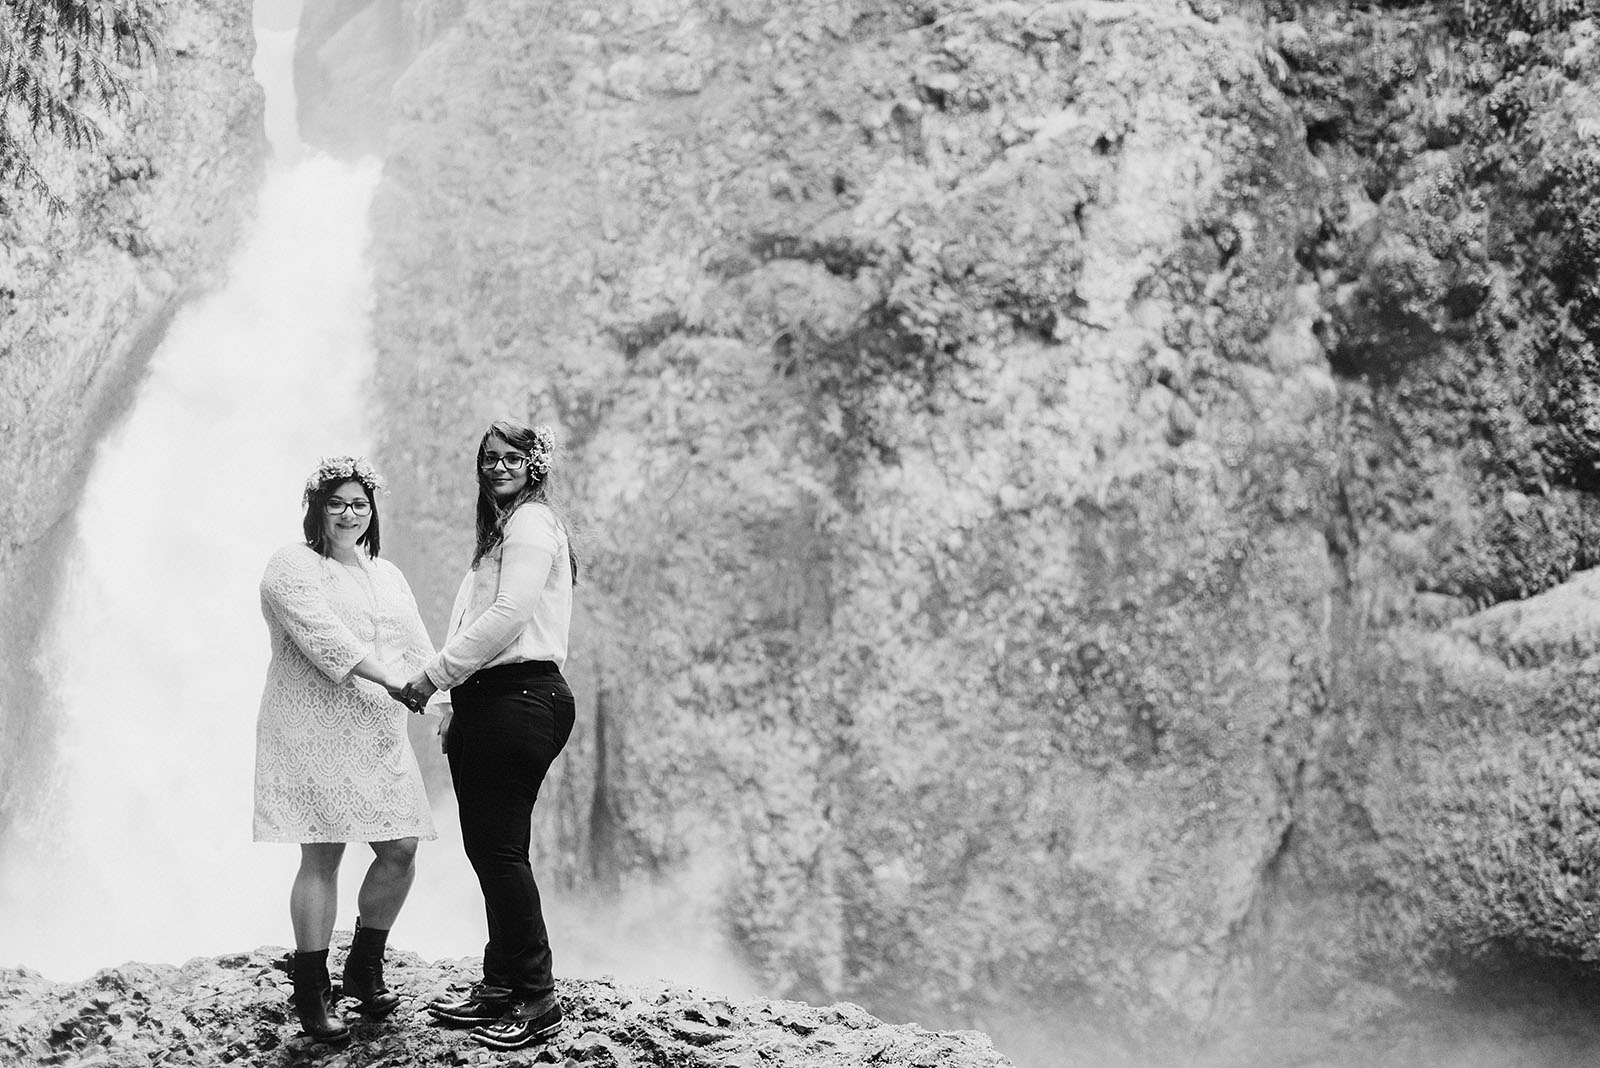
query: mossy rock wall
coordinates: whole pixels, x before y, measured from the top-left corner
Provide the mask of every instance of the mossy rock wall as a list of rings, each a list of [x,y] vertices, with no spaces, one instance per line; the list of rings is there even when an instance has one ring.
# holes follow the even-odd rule
[[[468,553],[472,445],[500,411],[553,421],[565,443],[563,482],[587,560],[573,662],[583,721],[544,802],[541,855],[570,883],[597,888],[696,872],[705,907],[772,988],[995,1029],[1038,1013],[1070,1032],[1071,1011],[1189,1026],[1204,1020],[1236,966],[1231,945],[1277,852],[1326,688],[1331,568],[1324,535],[1335,468],[1335,384],[1312,330],[1320,306],[1294,256],[1314,228],[1317,172],[1300,127],[1262,67],[1254,28],[1166,4],[627,3],[592,9],[561,3],[467,6],[400,79],[376,215],[377,323],[398,556],[436,625]]]
[[[1600,35],[1580,4],[1078,2],[1011,4],[679,0],[652,4],[400,4],[416,52],[397,73],[387,36],[372,48],[391,81],[386,176],[375,207],[385,459],[397,475],[397,552],[436,623],[467,557],[472,448],[484,423],[504,411],[557,424],[570,511],[587,561],[573,665],[584,720],[543,804],[541,854],[584,893],[661,880],[683,887],[774,989],[1022,1035],[1025,1021],[1054,1020],[1054,1048],[1088,1021],[1206,1030],[1243,1005],[1278,1000],[1325,1008],[1339,991],[1449,982],[1496,952],[1588,960],[1582,884],[1584,624],[1567,582],[1595,564],[1594,156]],[[1531,664],[1481,636],[1526,602],[1561,652]]]
[[[1329,714],[1306,772],[1291,843],[1264,896],[1264,987],[1322,1004],[1353,975],[1397,986],[1441,986],[1534,962],[1563,962],[1581,976],[1593,958],[1592,883],[1582,844],[1593,831],[1587,798],[1592,566],[1596,565],[1595,325],[1592,288],[1597,25],[1586,4],[1279,5],[1264,34],[1275,81],[1305,124],[1307,143],[1325,176],[1316,235],[1299,253],[1324,309],[1315,327],[1338,382],[1338,468],[1329,537],[1336,573]]]

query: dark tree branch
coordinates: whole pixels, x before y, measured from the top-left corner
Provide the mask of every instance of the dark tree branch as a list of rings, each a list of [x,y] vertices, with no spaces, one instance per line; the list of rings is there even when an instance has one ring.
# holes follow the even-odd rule
[[[0,0],[0,182],[41,198],[54,214],[66,211],[65,202],[52,189],[35,162],[42,139],[50,137],[76,150],[97,148],[105,135],[95,110],[110,116],[127,111],[133,103],[127,72],[157,58],[159,49],[154,29],[159,9],[148,0]]]

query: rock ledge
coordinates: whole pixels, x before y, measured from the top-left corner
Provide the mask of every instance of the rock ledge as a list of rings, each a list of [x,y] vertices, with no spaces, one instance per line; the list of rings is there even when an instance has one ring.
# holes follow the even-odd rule
[[[920,1068],[1005,1068],[1010,1065],[979,1032],[931,1032],[913,1024],[891,1026],[849,1002],[821,1008],[797,1002],[725,998],[668,983],[624,983],[611,978],[562,980],[559,991],[567,1016],[566,1026],[551,1042],[512,1054],[484,1050],[460,1031],[436,1025],[422,1009],[429,999],[453,987],[465,988],[478,975],[475,958],[429,963],[413,954],[391,949],[388,978],[407,1000],[391,1018],[374,1022],[350,1013],[353,1038],[344,1048],[313,1044],[301,1035],[290,1011],[283,948],[263,947],[252,952],[194,960],[179,966],[129,963],[75,983],[54,983],[27,969],[0,970],[0,1063],[124,1068],[197,1064],[316,1064],[330,1068],[388,1065],[580,1065],[610,1068],[693,1065],[722,1068],[827,1068],[850,1065]],[[347,934],[334,947],[335,969],[342,961]]]

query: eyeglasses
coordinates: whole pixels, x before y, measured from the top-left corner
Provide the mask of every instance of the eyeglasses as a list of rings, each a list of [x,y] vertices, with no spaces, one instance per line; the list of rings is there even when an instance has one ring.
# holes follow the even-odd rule
[[[347,501],[336,498],[332,498],[325,502],[325,511],[330,515],[338,515],[344,513],[347,509],[356,516],[364,516],[372,510],[370,502],[364,499],[359,499]]]
[[[480,466],[483,471],[491,471],[498,465],[503,464],[508,472],[514,472],[522,470],[529,460],[529,456],[519,453],[510,453],[502,455],[487,454],[483,457]]]

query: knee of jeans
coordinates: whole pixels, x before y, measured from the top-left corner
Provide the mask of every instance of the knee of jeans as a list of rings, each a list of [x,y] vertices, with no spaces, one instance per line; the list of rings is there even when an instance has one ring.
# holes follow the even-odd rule
[[[530,853],[529,846],[493,840],[475,840],[469,841],[464,839],[463,844],[465,852],[470,862],[476,867],[503,868],[529,865]]]
[[[514,872],[527,872],[531,870],[531,858],[530,851],[525,848],[504,847],[493,850],[485,859],[488,863],[499,869]]]

